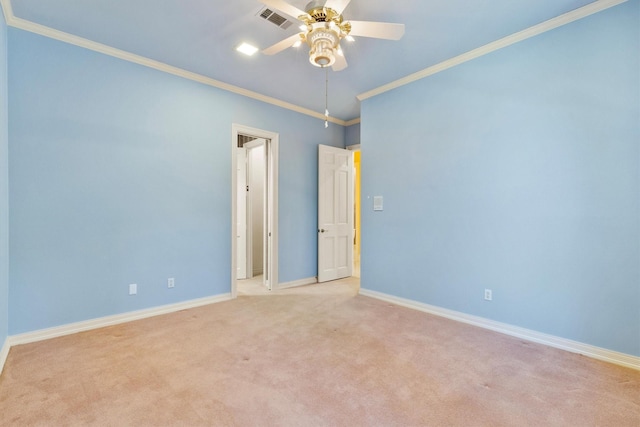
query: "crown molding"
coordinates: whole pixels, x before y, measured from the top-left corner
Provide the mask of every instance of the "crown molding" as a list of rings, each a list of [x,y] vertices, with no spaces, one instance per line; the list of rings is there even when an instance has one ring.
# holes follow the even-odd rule
[[[10,1],[11,0],[0,0],[0,7],[4,13],[4,17],[5,21],[8,26],[11,26],[11,20],[15,18],[14,17],[12,7]]]
[[[506,47],[533,37],[583,18],[602,11],[625,2],[629,0],[597,0],[592,3],[508,36],[462,54],[387,84],[363,93],[357,96],[358,100],[362,101],[435,74]]]
[[[8,26],[20,29],[81,47],[170,74],[234,93],[279,107],[300,113],[321,120],[325,120],[325,114],[255,92],[157,61],[44,26],[14,16],[10,0],[0,0],[0,5],[4,12],[5,20]],[[629,0],[597,0],[592,3],[544,22],[462,54],[397,80],[358,95],[357,100],[362,101],[427,77],[469,61],[591,15],[628,1]],[[335,118],[329,117],[328,121],[345,127],[360,123],[360,118],[347,121]]]
[[[12,27],[87,49],[120,59],[170,74],[230,92],[302,114],[325,121],[325,114],[249,90],[208,77],[122,50],[61,31],[17,17],[13,13],[10,0],[0,0],[0,4],[4,12],[6,24]],[[346,126],[346,121],[329,116],[328,121],[341,126]]]

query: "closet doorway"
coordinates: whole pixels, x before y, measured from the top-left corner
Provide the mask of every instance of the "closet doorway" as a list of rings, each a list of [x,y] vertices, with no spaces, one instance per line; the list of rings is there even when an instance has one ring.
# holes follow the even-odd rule
[[[232,187],[232,295],[236,297],[239,281],[245,284],[258,285],[270,291],[277,285],[277,187],[277,135],[271,132],[234,125],[233,132],[232,162],[233,166]]]

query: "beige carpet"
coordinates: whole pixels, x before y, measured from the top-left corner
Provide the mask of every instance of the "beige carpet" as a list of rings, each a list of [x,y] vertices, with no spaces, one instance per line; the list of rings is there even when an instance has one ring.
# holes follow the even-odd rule
[[[52,425],[157,426],[169,425],[314,426],[640,426],[640,372],[583,357],[357,295],[357,282],[346,281],[289,290],[268,295],[242,296],[236,300],[12,348],[0,384],[0,426]]]

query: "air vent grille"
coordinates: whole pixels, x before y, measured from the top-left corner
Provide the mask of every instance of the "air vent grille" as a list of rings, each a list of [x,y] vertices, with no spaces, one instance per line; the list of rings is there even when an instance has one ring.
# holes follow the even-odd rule
[[[274,12],[267,8],[261,13],[260,12],[260,17],[262,17],[264,19],[268,19]]]
[[[284,17],[275,12],[268,8],[266,8],[259,13],[260,17],[270,22],[283,29],[289,28],[293,24]]]

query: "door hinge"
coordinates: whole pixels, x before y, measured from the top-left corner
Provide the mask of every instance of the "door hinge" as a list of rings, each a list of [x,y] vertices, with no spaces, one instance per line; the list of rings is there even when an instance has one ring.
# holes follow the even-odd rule
[[[246,191],[249,192],[249,187],[247,184],[246,189]]]

